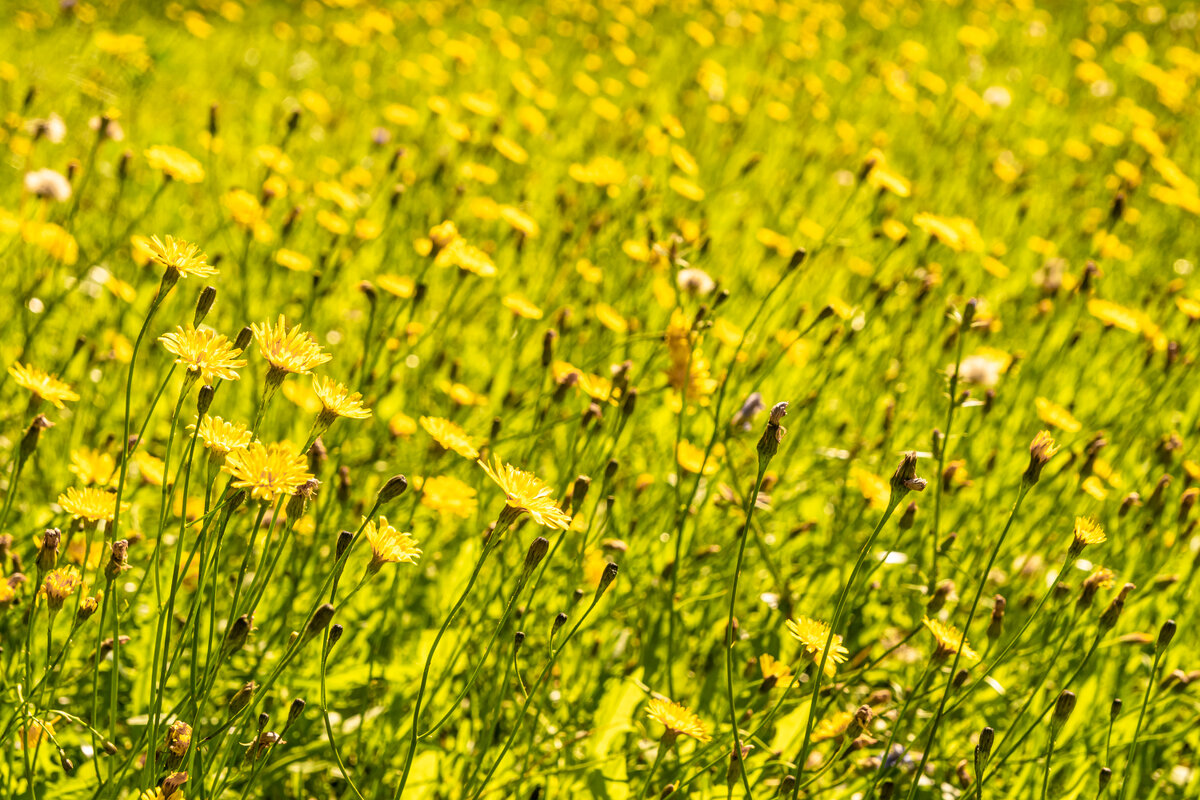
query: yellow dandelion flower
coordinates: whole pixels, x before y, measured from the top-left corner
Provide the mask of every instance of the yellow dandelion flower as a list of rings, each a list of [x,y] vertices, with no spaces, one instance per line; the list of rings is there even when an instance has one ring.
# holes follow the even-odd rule
[[[214,378],[225,380],[238,380],[237,369],[245,366],[247,362],[236,357],[242,353],[227,337],[211,329],[198,329],[191,325],[186,328],[181,326],[158,339],[166,350],[176,356],[176,364],[185,366],[190,376],[197,377],[205,384],[210,384]]]
[[[765,653],[759,656],[758,663],[765,681],[770,680],[774,682],[791,678],[792,673],[788,664],[780,661],[771,655]]]
[[[67,598],[71,596],[83,583],[81,575],[76,567],[70,565],[49,571],[47,575],[39,592],[39,596],[44,597],[52,610],[58,610],[62,608]]]
[[[110,492],[92,487],[86,487],[82,489],[71,487],[58,497],[58,505],[75,518],[95,522],[112,520],[116,509],[116,495]],[[129,509],[129,503],[121,503],[121,511]]]
[[[178,148],[166,145],[159,145],[147,149],[144,154],[150,167],[163,172],[166,177],[177,180],[183,183],[193,184],[203,181],[205,174],[203,167],[193,156]]]
[[[538,320],[543,318],[543,311],[535,304],[522,294],[518,293],[511,293],[502,298],[501,303],[515,315],[527,319]]]
[[[570,526],[571,517],[560,509],[554,502],[551,489],[536,476],[505,463],[496,454],[493,467],[481,460],[477,462],[506,495],[506,509],[510,511],[513,518],[523,512],[528,513],[539,524],[547,527],[565,530]]]
[[[1076,557],[1087,545],[1096,545],[1105,542],[1107,538],[1103,529],[1094,517],[1079,517],[1075,518],[1072,543],[1069,551]]]
[[[686,707],[666,699],[655,698],[650,701],[647,707],[648,716],[666,728],[667,735],[672,739],[680,735],[688,736],[700,742],[707,742],[712,739],[699,717],[693,713]]]
[[[29,364],[22,365],[18,362],[9,367],[9,373],[18,385],[32,393],[40,399],[50,403],[56,407],[62,409],[66,400],[72,402],[80,400],[79,395],[74,392],[68,384],[60,380],[57,376],[43,371]]]
[[[372,521],[367,523],[363,531],[372,549],[372,559],[368,567],[369,572],[375,573],[386,563],[396,563],[403,562],[415,564],[422,551],[416,547],[416,542],[409,533],[399,531],[390,525],[385,517],[380,516],[378,522]]]
[[[82,448],[72,452],[70,470],[84,485],[104,485],[108,483],[115,471],[116,467],[115,459],[110,455],[101,451],[89,448]]]
[[[1082,424],[1064,407],[1044,397],[1036,397],[1035,404],[1038,416],[1045,423],[1069,433],[1074,433],[1081,430]]]
[[[205,448],[215,457],[219,460],[224,460],[225,456],[232,451],[242,449],[250,443],[252,436],[247,427],[238,423],[224,420],[220,417],[212,417],[207,415],[199,422],[199,429],[196,433]],[[194,430],[195,426],[191,425],[188,430]]]
[[[422,416],[418,421],[421,426],[442,448],[453,451],[467,459],[478,459],[479,453],[472,440],[461,427],[449,420],[443,418]]]
[[[380,288],[396,297],[403,299],[411,298],[415,290],[415,281],[410,277],[391,274],[381,274],[376,277],[376,283]]]
[[[143,244],[149,251],[151,261],[160,265],[169,271],[174,270],[182,278],[193,276],[204,278],[216,275],[218,270],[206,263],[206,255],[194,244],[168,235],[160,240],[158,236],[152,236]]]
[[[311,335],[302,331],[300,324],[288,329],[285,318],[281,313],[276,324],[266,323],[251,325],[261,355],[270,365],[269,380],[280,381],[288,373],[307,374],[314,368],[331,360],[332,356],[324,352]]]
[[[312,267],[312,260],[303,254],[296,251],[284,248],[281,248],[275,252],[275,260],[277,264],[293,271],[302,272],[310,271]]]
[[[371,417],[372,411],[363,406],[361,393],[351,392],[348,387],[332,379],[313,376],[313,389],[323,407],[317,426],[330,423],[337,417],[356,419],[366,419]]]
[[[1087,311],[1106,325],[1118,328],[1133,333],[1139,333],[1142,328],[1142,321],[1139,313],[1118,304],[1098,298],[1091,298],[1087,304]]]
[[[964,635],[954,626],[937,620],[926,617],[922,621],[923,626],[934,636],[936,644],[935,659],[944,659],[961,651],[961,656],[969,660],[977,660],[978,656],[966,640]]]
[[[818,620],[802,616],[795,620],[787,620],[787,627],[792,637],[801,644],[803,653],[816,664],[820,664],[822,656],[828,645],[829,653],[825,660],[824,674],[832,677],[836,672],[836,665],[845,662],[849,655],[849,650],[842,645],[843,637],[839,635],[831,635],[830,625]]]
[[[705,456],[705,450],[682,438],[678,443],[676,450],[676,461],[682,469],[693,474],[700,474],[702,470],[704,476],[714,475],[719,469],[719,458],[724,452],[718,452],[718,446],[714,446],[706,461]]]
[[[477,506],[476,491],[466,483],[451,476],[437,476],[426,479],[421,486],[421,504],[441,514],[456,516],[465,519],[470,517],[475,511]]]
[[[290,495],[314,476],[308,473],[306,458],[289,443],[283,442],[265,446],[259,442],[253,442],[245,448],[228,452],[223,469],[234,477],[233,487],[249,490],[252,498],[257,500],[272,501],[283,495]]]
[[[821,719],[814,728],[811,738],[812,742],[816,743],[836,738],[844,734],[855,717],[854,712],[840,711],[829,718]]]

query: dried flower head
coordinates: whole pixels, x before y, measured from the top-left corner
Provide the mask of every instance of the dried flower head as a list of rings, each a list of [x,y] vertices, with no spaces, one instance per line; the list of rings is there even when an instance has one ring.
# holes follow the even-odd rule
[[[69,565],[48,572],[38,595],[46,598],[49,608],[56,611],[62,608],[67,598],[71,596],[82,584],[82,577],[76,567]]]

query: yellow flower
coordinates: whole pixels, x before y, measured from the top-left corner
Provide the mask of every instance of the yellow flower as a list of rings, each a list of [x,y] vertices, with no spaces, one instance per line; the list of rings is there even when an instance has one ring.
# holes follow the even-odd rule
[[[804,654],[816,664],[820,664],[822,655],[829,645],[829,653],[825,660],[824,674],[832,677],[836,672],[836,665],[846,661],[850,651],[842,645],[843,637],[839,635],[831,635],[830,625],[818,620],[802,616],[795,620],[787,620],[787,627],[792,637],[801,644]]]
[[[453,451],[467,459],[478,459],[479,453],[471,439],[462,428],[453,422],[444,418],[423,416],[418,420],[421,426],[442,448]]]
[[[247,362],[236,357],[242,353],[225,336],[210,329],[198,329],[190,325],[186,328],[177,326],[176,331],[165,334],[158,339],[167,351],[177,356],[176,364],[183,365],[191,375],[197,377],[205,384],[210,384],[214,378],[225,380],[238,380],[237,369],[245,366]]]
[[[1044,397],[1036,397],[1035,404],[1038,416],[1045,423],[1059,428],[1068,433],[1074,433],[1080,431],[1082,427],[1081,423],[1065,408]]]
[[[210,277],[217,274],[217,270],[206,263],[206,255],[194,244],[166,235],[162,241],[156,236],[151,236],[148,242],[144,243],[150,254],[150,260],[162,266],[168,271],[173,270],[181,277]]]
[[[389,274],[381,274],[376,277],[376,283],[380,288],[398,298],[405,299],[412,297],[415,289],[415,282],[411,277]]]
[[[58,503],[64,510],[75,518],[87,520],[91,522],[112,521],[116,508],[116,495],[110,492],[98,488],[88,487],[81,489],[71,487],[58,497]],[[129,503],[121,503],[121,510],[129,509]]]
[[[275,259],[276,263],[290,270],[302,272],[310,271],[312,267],[311,259],[299,252],[285,248],[281,248],[275,252]]]
[[[52,374],[43,371],[29,364],[23,365],[18,362],[9,367],[9,373],[18,385],[29,391],[42,400],[49,402],[58,408],[64,408],[64,401],[79,401],[79,397],[71,388],[69,384],[62,381]]]
[[[271,366],[269,380],[280,381],[286,373],[306,374],[316,367],[331,360],[332,356],[323,352],[318,343],[298,325],[288,330],[285,318],[281,313],[276,324],[266,323],[252,325],[252,330],[262,356]]]
[[[924,626],[934,636],[936,644],[935,659],[944,659],[959,652],[961,646],[961,656],[969,660],[977,660],[978,656],[966,640],[964,635],[955,627],[946,623],[926,617],[922,621]]]
[[[518,316],[527,319],[537,320],[543,318],[543,311],[525,296],[519,293],[514,293],[504,296],[501,302],[506,308]]]
[[[1030,462],[1023,477],[1023,481],[1031,485],[1037,483],[1045,465],[1060,449],[1048,431],[1043,430],[1036,435],[1030,445]]]
[[[54,610],[61,609],[66,599],[71,596],[82,583],[82,577],[76,567],[70,565],[49,571],[46,576],[39,594],[47,599],[49,607]]]
[[[242,449],[250,443],[252,436],[248,429],[239,423],[224,420],[220,417],[213,417],[206,415],[200,422],[197,436],[214,457],[221,460],[232,451]],[[193,430],[195,426],[189,426],[189,430]]]
[[[421,486],[421,504],[437,512],[457,516],[464,519],[468,518],[475,512],[477,504],[475,490],[464,482],[451,476],[434,476],[426,479]]]
[[[647,714],[654,720],[665,727],[668,735],[672,738],[682,734],[695,739],[700,742],[707,742],[711,740],[711,736],[707,732],[702,721],[686,707],[668,700],[655,698],[651,700],[647,707]]]
[[[356,419],[366,419],[372,416],[372,411],[363,406],[361,393],[351,393],[348,387],[332,379],[313,376],[313,388],[323,407],[318,424],[319,427],[322,421],[330,423],[337,417]]]
[[[539,524],[547,527],[565,530],[569,527],[572,518],[556,505],[552,497],[552,490],[534,475],[502,462],[497,454],[494,458],[494,467],[481,460],[478,462],[497,485],[506,493],[506,507],[512,511],[514,517],[523,512],[528,513]]]
[[[396,563],[400,562],[415,563],[421,552],[416,546],[416,542],[408,532],[401,532],[389,525],[386,517],[380,516],[378,522],[372,521],[367,523],[363,532],[371,546],[373,555],[368,570],[373,573],[378,571],[384,563]]]
[[[758,658],[758,663],[764,679],[778,681],[778,680],[790,678],[792,674],[789,666],[785,663],[778,660],[769,654],[764,653]]]
[[[821,719],[814,728],[811,739],[813,743],[825,741],[841,736],[846,732],[850,724],[854,719],[854,712],[839,711],[829,718]]]
[[[703,475],[708,476],[716,473],[719,468],[718,459],[724,453],[719,444],[715,446],[705,462],[705,451],[686,440],[681,439],[678,443],[676,450],[677,464],[686,471],[695,474],[699,474],[703,468]]]
[[[197,160],[183,150],[167,145],[159,145],[146,150],[144,154],[150,167],[161,171],[168,177],[184,183],[193,184],[203,181],[205,174],[203,167]]]
[[[1143,327],[1140,313],[1112,302],[1097,298],[1091,298],[1087,304],[1088,312],[1106,325],[1113,326],[1132,333],[1139,333]]]
[[[1106,541],[1106,535],[1099,523],[1094,517],[1076,517],[1073,532],[1073,538],[1070,550],[1073,555],[1081,553],[1086,546],[1099,544]]]
[[[457,266],[462,270],[473,273],[481,277],[493,277],[496,273],[496,268],[490,257],[483,251],[469,244],[459,237],[449,242],[447,246],[438,252],[434,262],[439,267]]]
[[[286,442],[277,443],[266,446],[259,442],[254,442],[244,449],[229,451],[223,469],[234,477],[233,487],[249,490],[252,498],[257,500],[272,501],[283,495],[291,495],[312,477],[307,471],[307,464],[304,455],[297,452],[291,444]]]

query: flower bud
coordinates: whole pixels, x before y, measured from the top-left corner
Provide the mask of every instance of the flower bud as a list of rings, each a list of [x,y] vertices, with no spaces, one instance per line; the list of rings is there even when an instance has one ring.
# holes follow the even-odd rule
[[[1063,690],[1057,698],[1051,719],[1051,737],[1055,738],[1069,719],[1075,707],[1077,698],[1073,692]]]
[[[604,568],[596,593],[597,599],[604,593],[612,582],[616,579],[618,571],[618,565],[612,562],[608,562]]]
[[[48,571],[54,568],[57,564],[61,539],[61,531],[55,527],[44,531],[37,559],[37,566],[40,571]]]
[[[38,414],[33,420],[27,429],[21,441],[18,456],[18,463],[23,464],[36,449],[38,444],[41,432],[55,426],[45,415]]]
[[[381,504],[389,502],[403,494],[408,489],[408,480],[403,474],[397,474],[387,480],[378,493],[378,499]]]
[[[251,627],[251,621],[249,615],[242,615],[236,619],[228,631],[222,646],[222,656],[226,657],[242,648],[247,640]]]
[[[1126,583],[1119,592],[1102,615],[1099,622],[1099,628],[1102,633],[1106,633],[1116,626],[1124,606],[1125,601],[1129,593],[1136,588],[1134,584],[1130,583]]]
[[[1175,634],[1176,630],[1176,624],[1174,620],[1168,619],[1161,627],[1156,643],[1155,648],[1156,652],[1162,651],[1169,645]]]
[[[249,705],[258,686],[253,680],[245,683],[232,697],[229,702],[229,712],[231,716],[236,716]]]
[[[314,613],[307,626],[303,636],[302,643],[307,642],[320,633],[328,626],[334,615],[335,611],[335,607],[329,603],[324,603]]]
[[[206,286],[200,293],[198,297],[193,319],[193,327],[199,326],[211,309],[216,299],[217,291],[213,286]]]
[[[1044,467],[1053,456],[1058,452],[1059,448],[1048,431],[1040,431],[1033,440],[1030,446],[1030,462],[1023,476],[1023,481],[1028,487],[1036,484],[1039,480]]]
[[[536,568],[546,555],[549,549],[549,544],[548,539],[538,536],[531,544],[527,552],[524,564],[524,569],[528,572]]]
[[[783,437],[786,433],[786,429],[781,424],[783,418],[787,413],[788,402],[779,402],[772,408],[767,424],[757,446],[758,458],[760,469],[765,467],[776,454]]]
[[[922,492],[928,484],[925,480],[916,476],[917,453],[910,451],[904,455],[900,464],[895,471],[890,481],[891,492],[898,498],[902,497],[912,491]]]
[[[301,717],[306,705],[306,701],[301,698],[296,698],[290,706],[285,728],[289,727],[295,723]]]

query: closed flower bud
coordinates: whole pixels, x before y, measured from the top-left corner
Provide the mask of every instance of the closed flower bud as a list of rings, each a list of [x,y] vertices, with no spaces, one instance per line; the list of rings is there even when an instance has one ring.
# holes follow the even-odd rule
[[[253,681],[247,681],[233,696],[229,702],[229,712],[231,716],[236,716],[249,705],[257,688],[257,684]]]
[[[604,476],[604,483],[610,483],[619,469],[619,461],[615,459],[610,459],[606,465]]]
[[[307,452],[308,462],[308,471],[314,475],[319,475],[323,464],[327,459],[327,451],[322,440],[319,436],[314,441]]]
[[[612,562],[608,562],[604,568],[596,593],[598,599],[607,589],[612,582],[616,579],[618,571],[618,565]]]
[[[1122,700],[1119,698],[1114,698],[1110,706],[1110,722],[1115,722],[1119,716],[1122,708]]]
[[[76,617],[80,623],[86,622],[98,610],[100,600],[102,596],[99,592],[97,595],[84,597],[80,602]]]
[[[994,640],[999,638],[1002,634],[1004,617],[1006,606],[1006,599],[1001,595],[996,595],[994,599],[994,604],[988,629],[986,634],[988,638]]]
[[[308,624],[304,633],[303,642],[307,642],[320,633],[328,626],[334,615],[335,611],[335,607],[329,603],[324,603],[314,613]]]
[[[1168,619],[1161,627],[1155,646],[1156,651],[1164,650],[1170,643],[1174,636],[1176,631],[1176,624],[1174,620]]]
[[[591,482],[590,476],[580,475],[575,480],[571,493],[569,510],[575,513],[579,512],[585,500],[589,490]]]
[[[553,637],[563,626],[566,622],[568,618],[566,613],[560,612],[555,618],[552,624],[551,636]]]
[[[306,701],[301,698],[297,698],[291,704],[285,726],[285,729],[295,723],[302,715],[306,705]]]
[[[536,568],[546,555],[549,549],[549,544],[548,539],[538,536],[531,544],[527,552],[524,565],[525,571],[531,571]]]
[[[518,631],[514,633],[513,644],[513,649],[514,655],[519,651],[526,638],[526,634],[522,631]]]
[[[549,367],[553,360],[555,339],[557,338],[557,332],[552,329],[548,329],[545,333],[543,340],[542,356],[541,361],[543,367]]]
[[[1102,615],[1099,622],[1099,628],[1102,633],[1110,630],[1116,626],[1124,606],[1125,601],[1129,593],[1136,588],[1134,584],[1126,582],[1119,592]]]
[[[807,257],[808,253],[806,249],[801,247],[793,251],[793,253],[789,260],[787,270],[791,271],[801,266]]]
[[[906,508],[898,524],[901,530],[909,530],[913,527],[918,506],[915,502],[910,502]]]
[[[215,390],[211,385],[205,385],[200,388],[197,397],[197,412],[199,418],[203,418],[207,413],[213,401]]]
[[[22,438],[18,455],[19,463],[24,463],[35,451],[39,441],[41,432],[55,426],[45,415],[38,414],[26,430]]]
[[[387,503],[403,494],[408,489],[408,480],[403,474],[397,474],[387,480],[381,489],[379,490],[378,497],[380,503]]]
[[[253,340],[254,334],[251,326],[244,326],[239,332],[234,341],[234,348],[244,351]]]
[[[327,657],[333,648],[343,635],[344,629],[342,625],[335,622],[330,628],[325,654]]]
[[[1051,734],[1052,738],[1057,736],[1070,717],[1076,705],[1076,695],[1072,692],[1063,690],[1057,698],[1051,719]]]
[[[965,305],[962,314],[960,330],[965,331],[969,329],[975,317],[977,309],[978,303],[977,299],[971,298]]]
[[[634,387],[630,387],[624,391],[622,398],[621,413],[624,417],[629,417],[634,413],[638,396],[638,390]]]
[[[216,299],[217,291],[213,286],[206,286],[200,293],[198,297],[193,319],[193,327],[199,326],[211,309]]]
[[[1098,781],[1099,788],[1098,795],[1102,795],[1105,791],[1112,777],[1112,770],[1108,767],[1102,767],[1099,772]]]
[[[247,615],[242,615],[236,619],[228,631],[222,646],[222,654],[226,657],[231,654],[240,650],[244,645],[248,637],[251,627],[250,617]]]
[[[349,531],[344,530],[339,533],[335,547],[335,560],[341,560],[355,537],[353,533]]]

